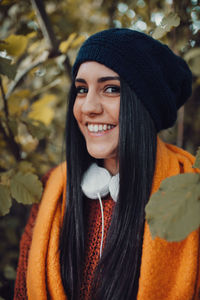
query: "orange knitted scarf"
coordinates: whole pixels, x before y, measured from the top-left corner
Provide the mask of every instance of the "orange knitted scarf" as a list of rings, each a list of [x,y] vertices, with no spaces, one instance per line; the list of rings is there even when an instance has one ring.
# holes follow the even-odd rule
[[[199,256],[200,252],[200,239],[199,230],[192,232],[184,241],[169,243],[159,238],[152,240],[149,229],[148,224],[145,223],[141,269],[137,300],[177,300],[200,299],[200,260]],[[65,294],[61,279],[59,260],[59,236],[63,218],[66,180],[66,164],[63,163],[53,171],[48,180],[45,189],[34,229],[28,264],[27,279],[27,291],[29,300],[33,300],[37,299],[44,300],[49,299],[58,300],[66,300],[67,296]],[[155,171],[152,188],[152,193],[156,192],[160,185],[161,181],[167,177],[179,174],[181,172],[196,172],[192,168],[193,158],[190,154],[172,145],[167,145],[158,139]]]

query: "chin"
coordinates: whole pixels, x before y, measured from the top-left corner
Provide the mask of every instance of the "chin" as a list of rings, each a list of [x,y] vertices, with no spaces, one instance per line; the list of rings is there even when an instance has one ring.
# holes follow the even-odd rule
[[[91,152],[88,151],[88,152],[90,155],[91,156],[96,159],[105,159],[106,158],[105,155],[102,154],[102,151],[101,153]]]
[[[102,149],[93,149],[89,148],[91,149],[87,149],[89,154],[94,158],[99,159],[104,159],[108,157],[109,156],[107,152],[108,151],[102,151]]]

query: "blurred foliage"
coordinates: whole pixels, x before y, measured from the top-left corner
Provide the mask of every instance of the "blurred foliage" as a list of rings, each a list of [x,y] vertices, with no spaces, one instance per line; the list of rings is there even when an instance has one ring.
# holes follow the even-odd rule
[[[193,167],[195,168],[199,168],[200,170],[200,147],[198,147],[198,149],[195,162]]]
[[[163,180],[158,191],[153,194],[146,207],[146,218],[149,225],[151,233],[153,238],[157,237],[157,236],[171,242],[174,241],[180,241],[186,238],[189,233],[197,229],[200,225],[200,174],[188,173],[170,177]]]
[[[0,253],[2,258],[0,265],[0,296],[5,299],[12,299],[13,289],[18,253],[18,245],[20,236],[27,217],[28,208],[16,202],[30,203],[38,202],[42,191],[40,179],[49,169],[65,159],[64,154],[64,136],[67,95],[70,84],[70,74],[72,65],[79,46],[87,36],[95,32],[111,27],[127,27],[148,33],[168,44],[174,52],[182,56],[189,64],[193,73],[193,95],[185,106],[184,129],[184,135],[181,135],[181,145],[194,154],[200,144],[199,134],[200,122],[200,40],[199,36],[200,24],[200,5],[198,0],[151,0],[128,0],[123,2],[116,0],[87,0],[83,2],[79,0],[49,0],[42,1],[34,0],[30,1],[22,0],[1,0],[0,5],[0,167],[0,214],[5,216],[10,210],[10,214],[2,218],[0,222],[1,242]],[[172,143],[177,143],[177,138],[183,125],[181,118],[173,128],[161,133],[163,139]]]

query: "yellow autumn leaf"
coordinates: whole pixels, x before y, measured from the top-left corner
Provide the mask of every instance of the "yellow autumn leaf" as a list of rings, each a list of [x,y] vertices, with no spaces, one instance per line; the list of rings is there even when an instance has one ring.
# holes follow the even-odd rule
[[[36,16],[36,14],[34,10],[31,10],[30,12],[26,14],[26,18],[30,20],[34,20]]]
[[[16,2],[16,0],[2,0],[0,4],[1,5],[8,5],[12,4]]]
[[[72,42],[71,47],[71,48],[75,48],[81,45],[85,40],[86,39],[85,36],[82,35],[78,37]]]
[[[44,108],[44,106],[42,110],[39,110],[41,109],[31,111],[28,115],[29,118],[35,120],[41,121],[42,122],[46,125],[48,126],[52,121],[54,117],[54,110],[50,107],[48,107]]]
[[[28,35],[27,33],[27,38],[31,38],[29,39],[36,37],[37,35],[38,34],[34,31],[30,32]]]
[[[33,103],[31,107],[33,109],[37,109],[41,108],[45,106],[46,107],[47,105],[52,106],[52,104],[55,104],[57,99],[56,95],[52,94],[45,94],[43,97]]]
[[[16,115],[20,116],[22,112],[28,109],[28,103],[27,98],[29,98],[31,94],[32,93],[28,90],[26,90],[25,89],[13,93],[8,99],[8,106],[9,112],[11,116]]]
[[[65,54],[71,45],[75,38],[77,34],[75,33],[71,33],[73,34],[70,34],[67,40],[60,43],[59,48],[60,51]]]
[[[9,55],[14,56],[18,56],[22,55],[25,51],[27,47],[28,42],[28,38],[26,36],[22,35],[13,35],[15,34],[11,35],[3,41],[5,42],[3,43],[1,43],[0,46],[0,51],[6,50]]]
[[[17,142],[20,143],[22,150],[28,153],[34,152],[38,145],[38,140],[32,137],[31,136],[31,135],[24,136],[18,135],[17,138]]]
[[[28,53],[34,52],[38,50],[40,46],[41,41],[40,43],[40,41],[35,41],[37,42],[34,42],[30,45],[28,49]]]
[[[52,121],[54,117],[55,112],[54,111],[54,106],[56,102],[57,99],[55,95],[51,94],[47,94],[35,102],[31,105],[31,110],[28,116],[30,119],[37,120],[43,123],[48,126]]]

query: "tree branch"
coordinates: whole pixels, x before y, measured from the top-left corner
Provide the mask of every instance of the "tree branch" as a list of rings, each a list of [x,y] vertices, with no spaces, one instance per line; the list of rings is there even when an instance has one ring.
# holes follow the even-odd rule
[[[36,12],[36,15],[42,32],[44,37],[48,44],[50,49],[50,53],[49,57],[52,57],[50,58],[57,56],[61,54],[58,48],[58,46],[59,44],[57,40],[50,21],[49,20],[48,16],[45,10],[45,7],[42,0],[31,0],[32,5]],[[69,76],[71,79],[71,65],[68,56],[66,56],[66,58],[64,62],[64,64],[66,72]]]
[[[43,53],[42,56],[41,56],[26,68],[22,70],[17,72],[17,74],[15,78],[9,86],[8,91],[6,95],[6,99],[8,99],[13,92],[23,79],[32,69],[45,62],[48,57],[49,53],[47,51]]]
[[[178,114],[178,122],[177,137],[177,143],[176,143],[178,147],[182,147],[183,145],[183,141],[184,125],[184,106],[183,106],[179,109]]]
[[[50,22],[45,10],[45,8],[42,0],[31,0],[32,5],[36,13],[37,18],[42,32],[45,39],[48,44],[51,51],[56,52],[57,52],[58,48],[58,43],[54,33]]]
[[[2,133],[6,142],[10,145],[10,149],[14,156],[15,156],[16,160],[20,160],[21,156],[20,155],[20,150],[19,145],[15,142],[13,133],[10,128],[9,123],[9,113],[8,108],[7,101],[3,86],[2,81],[0,76],[0,87],[3,101],[4,105],[4,109],[6,120],[5,124],[7,128],[8,134],[6,132],[5,128],[3,127],[1,123],[0,124],[0,130]]]
[[[4,110],[7,121],[8,119],[9,113],[8,112],[8,108],[7,101],[3,86],[1,76],[0,77],[0,87],[3,101],[4,105]]]
[[[71,80],[71,77],[72,67],[68,56],[66,54],[66,57],[64,63],[63,62],[66,71],[68,75],[70,80]]]
[[[119,1],[113,0],[108,8],[109,22],[109,28],[113,28],[115,24],[114,23],[115,14],[117,9],[118,2]]]
[[[48,51],[44,52],[42,56],[41,56],[26,68],[22,70],[17,72],[17,74],[15,78],[9,86],[7,93],[5,96],[6,101],[7,100],[23,79],[32,69],[38,66],[43,63],[50,57],[52,58],[63,54],[58,51],[58,43],[57,41],[54,33],[45,10],[43,3],[41,0],[31,0],[32,3],[34,8],[35,8],[39,23],[44,36],[50,48],[50,54]],[[68,74],[69,78],[71,78],[71,71],[72,67],[69,60],[68,56],[66,56],[66,58],[64,62],[64,66],[67,74]]]
[[[9,135],[7,134],[5,129],[2,125],[0,121],[0,132],[2,132],[4,139],[7,143],[9,146],[9,148],[12,153],[17,161],[20,161],[21,159],[20,150],[19,145],[15,142],[13,134],[9,127],[7,128],[9,133]]]

